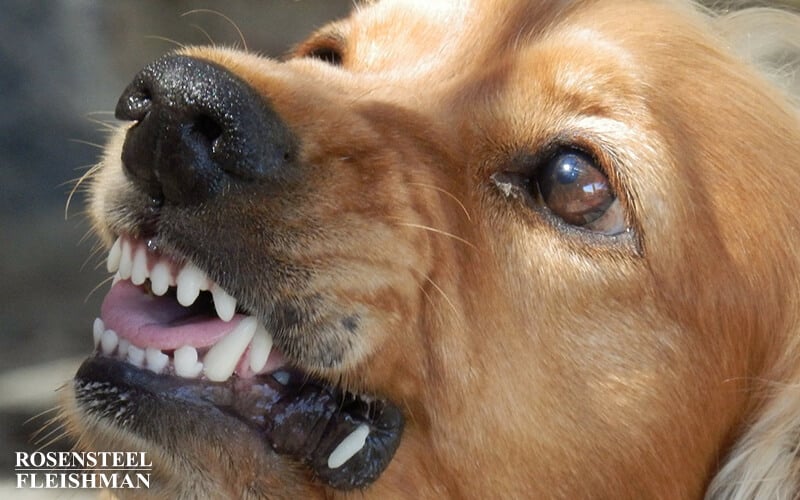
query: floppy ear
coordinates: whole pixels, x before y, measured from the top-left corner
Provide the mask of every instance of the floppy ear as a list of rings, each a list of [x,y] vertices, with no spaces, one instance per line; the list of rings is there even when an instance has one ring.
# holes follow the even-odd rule
[[[738,441],[710,485],[705,498],[717,500],[797,498],[800,493],[800,403],[800,383],[777,387],[759,417]],[[794,380],[800,380],[799,373]]]
[[[746,422],[740,438],[735,442],[710,485],[706,495],[706,499],[758,499],[797,498],[800,493],[800,362],[800,326],[789,346],[784,351],[786,358],[775,363],[776,369],[783,363],[789,382],[767,382],[767,391],[754,421]],[[724,37],[733,51],[761,71],[763,75],[785,93],[800,113],[800,16],[775,9],[757,8],[737,11],[716,17],[712,21],[718,33]]]
[[[774,84],[792,96],[795,105],[800,104],[800,15],[794,14],[777,9],[763,8],[752,8],[732,12],[715,18],[713,22],[717,32],[727,40],[731,49],[742,58],[756,67]]]

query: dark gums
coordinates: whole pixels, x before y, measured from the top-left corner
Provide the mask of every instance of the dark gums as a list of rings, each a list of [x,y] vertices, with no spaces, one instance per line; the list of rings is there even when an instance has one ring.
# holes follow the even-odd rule
[[[283,397],[279,398],[267,409],[269,416],[263,419],[263,432],[277,453],[289,456],[304,463],[311,468],[319,480],[336,489],[347,490],[366,487],[377,479],[392,459],[400,441],[405,420],[399,410],[389,403],[382,401],[366,402],[357,396],[343,393],[307,380],[302,374],[292,374]],[[361,424],[368,424],[370,431],[364,447],[344,464],[334,469],[327,467],[328,458],[338,445]]]
[[[333,488],[344,490],[363,488],[375,481],[390,463],[400,442],[404,426],[404,418],[399,409],[388,401],[373,400],[368,402],[360,396],[338,390],[298,372],[292,371],[246,379],[233,379],[220,383],[184,379],[168,375],[159,375],[126,363],[98,356],[87,359],[74,378],[84,390],[80,400],[92,402],[89,408],[100,418],[116,414],[115,398],[104,397],[105,391],[125,391],[129,407],[125,415],[135,417],[137,412],[156,405],[148,411],[171,409],[201,419],[218,418],[222,415],[239,420],[260,434],[276,453],[308,466],[316,479]],[[361,424],[366,424],[370,431],[364,447],[341,466],[334,469],[327,467],[328,458],[338,445]]]

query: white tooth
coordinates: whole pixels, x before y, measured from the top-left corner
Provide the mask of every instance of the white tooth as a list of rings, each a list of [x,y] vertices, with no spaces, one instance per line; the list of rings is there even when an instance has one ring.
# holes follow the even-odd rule
[[[236,308],[236,300],[224,290],[220,286],[212,286],[212,291],[211,291],[215,308],[218,316],[224,321],[230,321],[234,316]]]
[[[256,374],[263,369],[266,364],[268,358],[272,347],[273,341],[272,337],[263,325],[259,324],[255,332],[250,348],[250,358],[249,362],[252,372]]]
[[[177,299],[180,304],[185,307],[192,305],[197,298],[201,289],[207,286],[208,280],[204,273],[192,263],[187,263],[179,273],[176,280],[177,286]]]
[[[156,373],[161,373],[167,365],[169,361],[169,357],[158,349],[152,348],[147,348],[145,351],[145,356],[148,369]]]
[[[95,318],[93,325],[93,337],[95,350],[100,345],[101,337],[104,331],[105,331],[105,327],[103,321],[99,318]]]
[[[145,350],[142,349],[134,345],[130,345],[128,349],[127,360],[132,364],[140,368],[144,366],[145,356]]]
[[[112,330],[105,330],[101,336],[100,344],[103,354],[107,355],[111,355],[117,347],[118,343],[118,337],[116,333]]]
[[[329,469],[336,469],[345,463],[363,448],[370,431],[368,425],[362,423],[338,445],[330,455],[327,464]]]
[[[121,279],[125,280],[130,278],[133,263],[132,262],[132,249],[130,243],[127,241],[123,241],[121,245],[121,253],[119,266],[118,273]]]
[[[237,325],[235,329],[220,340],[208,351],[203,360],[205,375],[212,381],[220,382],[228,379],[234,371],[243,353],[252,339],[258,324],[256,318],[251,316],[244,319]]]
[[[134,256],[131,273],[131,280],[134,285],[142,285],[148,276],[147,261],[147,252],[143,247],[138,249]]]
[[[196,378],[202,372],[203,364],[197,361],[198,357],[196,349],[190,346],[184,346],[174,351],[174,365],[176,375],[185,378]]]
[[[130,341],[123,339],[119,339],[117,357],[124,360],[127,356],[130,345]]]
[[[170,277],[170,266],[165,262],[158,262],[154,267],[150,274],[151,290],[155,295],[160,296],[164,295],[167,291],[169,287]]]
[[[107,262],[107,269],[109,273],[115,273],[118,269],[120,264],[121,252],[121,239],[117,238],[110,250],[108,255]]]
[[[122,279],[120,274],[119,271],[117,271],[113,278],[112,283],[112,287],[118,283]]]

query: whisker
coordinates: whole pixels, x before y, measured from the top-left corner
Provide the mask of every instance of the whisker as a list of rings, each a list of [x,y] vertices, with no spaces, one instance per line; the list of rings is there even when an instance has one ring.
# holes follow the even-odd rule
[[[408,185],[414,185],[429,188],[439,192],[449,197],[455,201],[460,207],[470,222],[472,221],[470,214],[465,206],[455,195],[444,189],[433,185],[422,183],[412,182]]]
[[[104,147],[103,145],[96,143],[84,140],[76,139],[69,139],[69,142],[86,145],[102,150]]]
[[[64,408],[60,405],[44,410],[30,417],[23,422],[23,426],[29,424],[35,420],[55,411],[58,411]],[[49,424],[46,423],[45,426]]]
[[[63,421],[60,413],[59,413],[49,418],[38,430],[36,430],[30,437],[32,440],[37,438],[39,436],[45,431],[52,428],[53,425],[58,424]]]
[[[476,246],[470,242],[460,237],[448,232],[431,227],[423,225],[411,223],[402,222],[398,222],[395,224],[402,226],[426,230],[436,234],[442,235],[463,243],[476,250],[478,250]]]
[[[114,279],[114,276],[109,276],[101,281],[100,283],[89,292],[84,300],[84,303],[87,303],[88,301],[95,292],[103,286],[105,285]]]
[[[421,276],[433,286],[442,296],[456,315],[458,315],[458,311],[455,305],[444,291],[428,276],[412,268],[411,270]]]
[[[80,269],[83,271],[92,259],[98,259],[97,263],[91,268],[96,271],[104,265],[105,261],[103,258],[103,252],[106,248],[99,242],[93,246],[88,257],[84,261]],[[91,234],[91,230],[87,231]]]
[[[243,33],[237,24],[231,18],[220,12],[210,9],[193,9],[181,15],[183,17],[199,13],[205,13],[215,15],[223,19],[229,23],[237,32],[241,42],[244,50],[249,50]]]
[[[69,210],[71,202],[77,190],[86,180],[94,175],[98,172],[101,167],[101,164],[96,164],[88,169],[75,183],[68,196],[65,206],[65,210],[64,215],[66,221],[69,217]]]
[[[54,443],[68,436],[68,433],[65,425],[61,425],[59,430],[62,431],[57,434],[49,441],[42,445],[38,447],[36,451],[38,452],[49,447]],[[33,444],[38,444],[37,442]]]
[[[63,432],[65,429],[65,425],[62,421],[60,424],[53,427],[50,431],[34,440],[33,443],[35,445],[39,445],[43,442],[49,439],[54,435],[59,436],[64,436]],[[45,448],[50,444],[58,439],[58,438],[50,441],[44,446],[40,447],[37,451],[39,451],[43,448]]]
[[[175,40],[165,37],[157,35],[147,35],[143,38],[157,40],[169,43],[174,45],[182,49],[186,48],[186,45]]]
[[[84,232],[78,243],[79,245],[83,244],[90,238],[95,235],[91,227]],[[85,216],[88,216],[91,214],[88,211],[81,214]],[[86,262],[84,262],[85,266]]]
[[[197,24],[191,24],[191,27],[201,32],[205,37],[208,41],[211,46],[216,46],[216,43],[208,32]]]
[[[86,115],[85,119],[91,123],[102,126],[99,130],[101,132],[112,132],[117,131],[118,127],[116,119],[112,120],[104,120],[96,118],[91,115],[105,115],[110,114],[113,119],[115,114],[112,112],[98,111]]]

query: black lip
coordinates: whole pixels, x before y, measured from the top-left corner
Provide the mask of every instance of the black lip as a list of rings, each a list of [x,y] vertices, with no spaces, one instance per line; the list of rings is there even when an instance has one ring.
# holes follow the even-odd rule
[[[220,383],[157,374],[121,361],[101,356],[94,356],[83,362],[75,377],[76,397],[83,410],[112,421],[116,425],[130,427],[127,422],[146,420],[148,412],[178,411],[197,419],[214,419],[244,424],[264,440],[278,454],[306,464],[317,478],[329,486],[344,490],[364,487],[375,481],[389,464],[400,442],[404,426],[404,418],[397,407],[386,401],[367,402],[360,397],[339,390],[296,371],[286,371],[283,384],[270,374],[247,379],[232,378]],[[342,440],[363,423],[371,429],[365,447],[340,467],[332,469],[327,466],[328,457]]]

